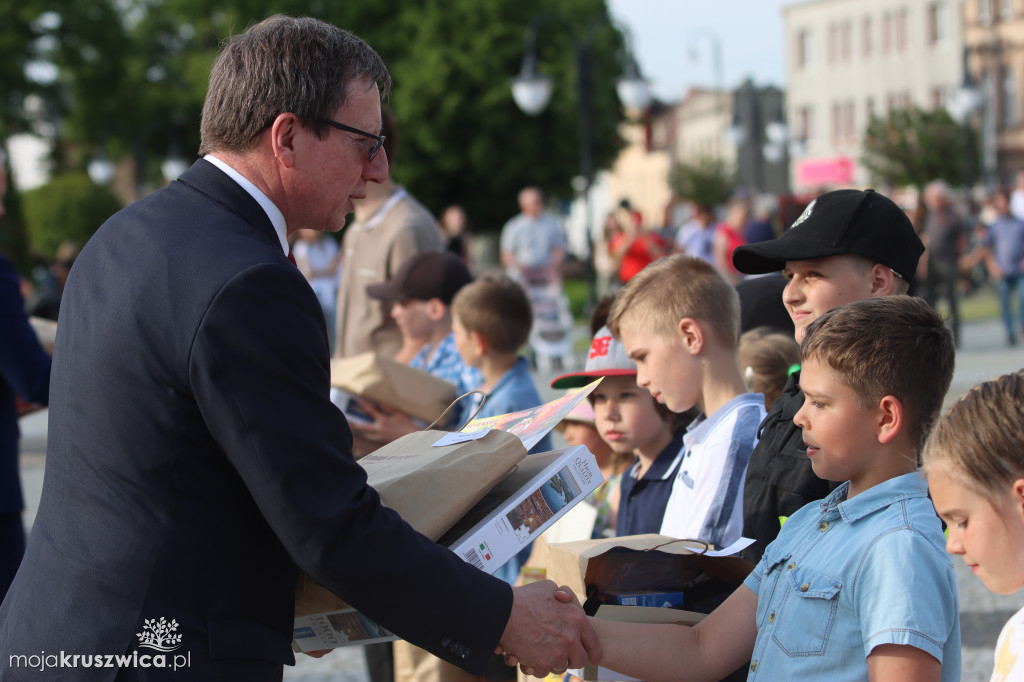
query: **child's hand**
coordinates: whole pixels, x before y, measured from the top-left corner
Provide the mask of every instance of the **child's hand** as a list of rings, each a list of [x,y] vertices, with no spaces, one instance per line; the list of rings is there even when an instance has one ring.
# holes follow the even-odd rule
[[[366,401],[358,400],[357,402],[360,410],[374,420],[368,424],[351,423],[350,425],[354,432],[366,439],[380,443],[389,443],[404,435],[420,430],[412,421],[411,417],[389,406],[382,404],[378,406]]]

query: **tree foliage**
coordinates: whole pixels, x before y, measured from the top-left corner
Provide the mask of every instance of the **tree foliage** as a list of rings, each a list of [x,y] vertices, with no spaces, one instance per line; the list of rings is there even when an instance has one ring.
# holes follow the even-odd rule
[[[25,192],[23,199],[23,211],[32,250],[46,258],[53,256],[62,241],[71,240],[80,245],[84,244],[107,218],[122,207],[120,203],[109,189],[95,185],[85,173],[73,173],[55,176],[49,183]]]
[[[711,207],[725,203],[731,197],[737,186],[737,175],[722,158],[704,157],[696,160],[692,163],[679,162],[670,169],[668,181],[673,194],[678,197]]]
[[[973,170],[973,160],[976,156],[974,139],[969,130],[954,121],[945,110],[925,110],[918,107],[906,109],[893,110],[885,117],[875,117],[869,122],[864,136],[862,161],[875,182],[901,186],[914,186],[920,189],[932,180],[941,179],[956,187],[970,181]]]
[[[622,144],[616,129],[623,116],[613,88],[621,70],[622,36],[610,25],[605,0],[425,0],[417,3],[383,0],[373,3],[338,3],[325,0],[228,0],[212,5],[200,0],[92,0],[88,2],[25,0],[19,4],[0,0],[25,27],[19,45],[32,45],[35,56],[56,66],[57,77],[50,85],[34,84],[44,103],[42,117],[58,130],[57,170],[81,169],[97,153],[113,158],[134,157],[142,186],[160,184],[159,162],[177,150],[190,161],[198,146],[198,123],[210,66],[222,41],[272,13],[316,16],[352,31],[374,46],[388,65],[395,83],[390,101],[401,137],[393,174],[436,213],[451,203],[463,203],[477,229],[496,227],[516,211],[515,194],[522,185],[535,184],[557,196],[570,196],[570,179],[580,171],[574,42],[581,42],[591,21],[603,27],[593,33],[593,149],[595,170],[609,165]],[[556,21],[543,25],[537,41],[539,68],[554,79],[554,95],[546,111],[532,119],[518,110],[511,96],[510,79],[519,71],[527,25],[544,11],[562,14],[572,32]],[[0,111],[0,126],[19,119],[10,108]],[[22,73],[25,60],[5,62],[0,67]],[[0,56],[18,53],[19,47],[0,43]],[[24,102],[21,91],[10,98]]]

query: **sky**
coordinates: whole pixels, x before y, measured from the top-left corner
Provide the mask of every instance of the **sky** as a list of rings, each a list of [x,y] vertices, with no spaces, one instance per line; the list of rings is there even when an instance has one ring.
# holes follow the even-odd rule
[[[651,83],[655,96],[666,102],[678,102],[691,86],[718,87],[714,66],[714,44],[720,45],[722,85],[732,90],[749,77],[758,85],[785,86],[782,7],[801,0],[608,0],[610,15],[625,25],[631,33],[633,46],[642,73]]]

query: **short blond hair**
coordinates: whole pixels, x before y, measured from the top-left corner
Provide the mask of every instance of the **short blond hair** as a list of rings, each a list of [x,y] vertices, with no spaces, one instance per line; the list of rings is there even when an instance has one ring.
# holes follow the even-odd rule
[[[733,286],[707,261],[684,254],[677,254],[655,261],[628,281],[617,297],[609,314],[608,326],[613,335],[618,338],[623,328],[678,340],[677,328],[679,321],[685,318],[693,318],[707,325],[719,345],[735,349],[738,345],[740,325],[740,310],[738,294]]]
[[[982,383],[974,387],[948,409],[938,421],[926,441],[921,456],[926,470],[944,463],[950,465],[963,476],[957,479],[992,502],[996,501],[1001,490],[1006,490],[1015,480],[1024,477],[1024,372],[1017,371]]]

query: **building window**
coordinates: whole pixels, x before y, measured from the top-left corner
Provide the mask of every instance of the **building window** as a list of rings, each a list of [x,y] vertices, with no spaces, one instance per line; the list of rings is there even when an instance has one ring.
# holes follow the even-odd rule
[[[854,102],[851,100],[846,103],[844,113],[845,135],[848,140],[855,140],[857,136],[855,121],[855,109]]]
[[[931,89],[930,94],[930,103],[933,110],[939,111],[947,108],[950,102],[950,95],[948,89],[940,86],[936,86]]]
[[[802,29],[797,33],[796,40],[796,59],[798,68],[806,68],[813,65],[815,59],[813,39],[813,32],[809,29]]]
[[[808,106],[797,108],[798,135],[800,139],[809,144],[815,138],[815,131],[813,109]]]
[[[985,25],[991,24],[993,17],[993,8],[992,4],[993,0],[977,0],[977,4],[978,10],[977,15],[978,23]]]
[[[1012,19],[1014,15],[1013,0],[999,0],[999,15],[1001,19]]]
[[[900,8],[895,15],[895,40],[896,50],[901,53],[906,52],[908,44],[907,33],[907,8]]]
[[[843,62],[850,62],[852,55],[852,26],[850,21],[845,21],[840,27],[840,43],[841,47],[840,52],[840,56]]]
[[[876,115],[875,108],[875,103],[874,98],[868,97],[865,103],[865,120],[869,123],[874,119]]]
[[[830,24],[828,28],[828,38],[826,47],[827,51],[827,62],[830,64],[834,64],[837,60],[837,54],[839,50],[839,27],[835,24]]]
[[[891,12],[885,12],[883,15],[882,24],[881,47],[882,54],[887,54],[891,50],[893,42],[893,18]]]
[[[863,56],[865,59],[870,57],[873,51],[873,37],[872,33],[873,29],[873,23],[871,17],[864,17],[862,24],[862,48]]]
[[[938,44],[947,42],[950,37],[950,14],[948,4],[943,1],[931,3],[927,8],[927,40],[930,45]]]
[[[1003,68],[1002,73],[1001,114],[1002,128],[1009,128],[1016,127],[1018,123],[1018,92],[1016,80],[1012,69],[1008,68]]]

